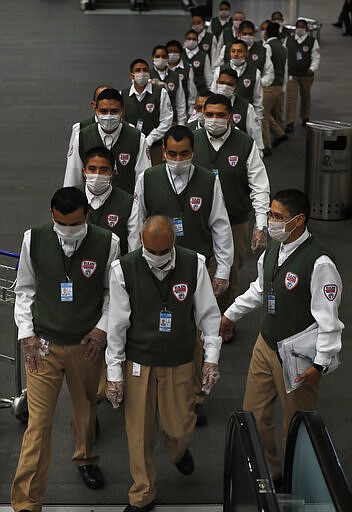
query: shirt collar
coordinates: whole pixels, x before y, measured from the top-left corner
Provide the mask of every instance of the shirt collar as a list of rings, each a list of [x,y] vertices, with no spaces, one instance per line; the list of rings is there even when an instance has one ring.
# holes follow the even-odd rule
[[[294,36],[296,41],[300,44],[308,37],[308,33],[307,33],[303,36],[297,36],[299,35],[295,34],[295,36]]]
[[[101,127],[99,123],[98,124],[98,131],[101,138],[104,143],[105,136],[108,135],[112,136],[112,146],[115,144],[121,132],[123,125],[123,123],[121,119],[120,125],[114,131],[110,133],[106,133]]]
[[[101,207],[105,202],[110,195],[112,191],[112,185],[109,185],[109,188],[102,194],[98,196],[94,194],[88,189],[87,185],[85,185],[85,191],[88,202],[89,205],[95,210]]]
[[[297,239],[292,242],[286,244],[282,243],[281,242],[280,249],[280,253],[284,253],[288,255],[295,251],[302,243],[310,237],[310,233],[306,227],[305,229],[301,236]]]
[[[231,132],[231,124],[230,124],[227,129],[225,133],[220,137],[214,138],[216,137],[211,136],[205,129],[209,142],[210,141],[218,142],[223,144],[227,139],[229,136]]]
[[[170,66],[168,67],[172,70],[178,69],[176,68],[184,69],[184,64],[182,60],[182,58],[180,58],[180,61],[173,67],[171,68]]]
[[[199,46],[197,46],[194,50],[190,50],[186,48],[185,49],[186,54],[188,58],[191,58],[196,55],[199,51]]]
[[[152,86],[151,82],[148,82],[145,87],[141,94],[135,88],[134,83],[133,81],[129,92],[129,96],[131,96],[134,94],[137,96],[141,96],[145,93],[147,92],[151,94],[152,92]]]

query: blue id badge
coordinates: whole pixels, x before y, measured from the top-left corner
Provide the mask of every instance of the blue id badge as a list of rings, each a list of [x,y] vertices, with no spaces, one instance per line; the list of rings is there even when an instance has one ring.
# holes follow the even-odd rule
[[[71,281],[60,282],[61,300],[61,302],[73,302],[73,282]]]
[[[212,169],[212,173],[216,176],[218,176],[219,172],[218,169]]]
[[[183,223],[182,218],[173,218],[172,220],[175,228],[175,232],[177,237],[183,237],[184,235]]]
[[[297,51],[296,54],[296,60],[298,61],[302,60],[302,55],[301,51]]]
[[[276,313],[276,297],[274,293],[270,293],[267,297],[267,311],[269,315],[275,315]]]
[[[160,312],[159,321],[159,332],[171,332],[172,314],[170,311],[163,310]]]
[[[143,120],[138,120],[136,124],[136,128],[140,131],[142,131],[143,127]]]

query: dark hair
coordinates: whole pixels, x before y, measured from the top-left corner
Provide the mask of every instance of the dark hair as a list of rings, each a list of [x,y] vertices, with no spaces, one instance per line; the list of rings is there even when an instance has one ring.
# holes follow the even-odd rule
[[[275,16],[273,15],[279,14],[282,19],[283,19],[283,15],[281,11],[274,11],[271,15],[271,19]]]
[[[275,37],[279,37],[280,33],[279,31],[280,27],[279,27],[278,23],[272,22],[270,20],[266,28],[266,31],[268,38]]]
[[[179,142],[185,138],[188,138],[190,142],[192,149],[194,148],[194,138],[193,134],[191,130],[185,126],[179,125],[175,125],[170,128],[166,133],[163,140],[164,146],[166,149],[168,137],[173,137],[175,141]]]
[[[54,209],[65,215],[72,213],[81,207],[86,215],[88,211],[88,201],[84,192],[75,187],[64,187],[57,190],[53,196],[51,200],[51,208],[52,212]]]
[[[191,9],[191,17],[195,16],[200,17],[204,22],[206,19],[203,9],[198,7],[196,7]]]
[[[103,100],[114,100],[119,102],[122,109],[124,106],[124,102],[122,96],[118,90],[114,89],[104,89],[98,96],[96,100],[96,106],[98,106],[98,103]]]
[[[292,217],[293,217],[301,213],[305,214],[305,224],[307,224],[310,214],[311,207],[307,196],[301,191],[297,189],[287,189],[276,192],[272,199],[277,201],[283,205],[288,211]]]
[[[304,23],[305,27],[308,28],[308,24],[306,20],[302,18],[298,18],[295,25],[297,28],[298,23]]]
[[[221,94],[212,94],[206,101],[204,105],[204,110],[205,110],[207,105],[221,104],[225,105],[226,108],[228,112],[230,112],[232,107],[231,108],[231,104],[230,99]]]
[[[223,5],[225,5],[230,9],[231,9],[231,5],[227,0],[223,0],[219,3],[219,7]]]
[[[181,43],[177,40],[171,40],[167,42],[165,46],[166,46],[167,50],[169,48],[167,47],[173,46],[177,46],[179,48],[180,54],[182,51],[182,47]]]
[[[225,68],[222,71],[220,67],[219,75],[218,79],[223,74],[227,75],[235,79],[237,84],[238,81],[238,75],[236,71],[230,68],[229,69]]]
[[[243,29],[248,28],[252,29],[255,33],[255,25],[249,20],[245,20],[241,22],[238,29],[239,32],[242,32]]]
[[[185,33],[185,37],[186,37],[190,34],[195,34],[197,37],[198,39],[198,34],[195,30],[191,29],[189,30]]]
[[[132,74],[134,66],[138,63],[141,63],[147,65],[149,69],[149,65],[144,59],[140,58],[136,58],[138,59],[133,60],[130,65],[130,71]]]
[[[230,50],[233,44],[237,44],[237,45],[239,44],[245,47],[246,51],[248,51],[248,44],[244,41],[240,39],[237,38],[233,40],[230,45]]]
[[[96,101],[98,94],[99,89],[112,89],[112,86],[108,85],[99,85],[99,87],[98,85],[94,91],[93,97],[93,101]]]
[[[215,92],[213,92],[209,90],[201,90],[203,91],[199,93],[198,92],[196,97],[209,97],[215,94],[213,93]]]
[[[166,46],[162,45],[158,45],[154,47],[152,51],[152,56],[155,56],[153,55],[157,52],[156,51],[160,49],[165,50],[166,54],[167,53],[167,49]]]
[[[96,156],[106,159],[109,163],[112,169],[114,169],[115,165],[115,160],[113,152],[104,146],[96,146],[98,147],[93,147],[89,149],[85,155],[83,161],[85,167],[88,163],[88,161],[92,158]]]

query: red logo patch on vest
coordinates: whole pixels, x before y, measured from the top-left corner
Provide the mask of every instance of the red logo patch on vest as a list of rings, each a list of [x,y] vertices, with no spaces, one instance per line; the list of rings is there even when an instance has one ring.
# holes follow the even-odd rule
[[[155,107],[154,103],[147,103],[145,106],[146,109],[148,113],[152,113],[154,111]]]
[[[236,125],[237,124],[241,121],[241,114],[233,113],[233,121]]]
[[[252,54],[252,60],[257,61],[259,57],[257,54]]]
[[[120,216],[116,214],[108,214],[107,217],[107,224],[110,228],[114,228],[118,223],[120,219]]]
[[[298,285],[299,281],[299,277],[298,275],[291,272],[287,272],[285,276],[285,280],[284,282],[286,289],[290,291],[291,290],[293,289]]]
[[[237,155],[232,155],[228,156],[228,162],[230,166],[235,167],[237,165],[239,158]]]
[[[180,302],[184,301],[187,298],[188,294],[188,284],[184,283],[178,283],[173,286],[172,291],[175,298]]]
[[[247,78],[246,77],[243,81],[244,86],[247,88],[251,85],[251,80]]]
[[[207,52],[209,49],[209,44],[205,43],[202,45],[203,50]]]
[[[130,153],[119,153],[118,158],[119,161],[122,166],[127,166],[129,162],[131,157]]]
[[[97,263],[96,261],[88,260],[82,260],[81,263],[81,270],[83,274],[86,278],[91,278],[94,273],[97,267]]]
[[[336,298],[338,290],[338,286],[335,284],[327,284],[326,286],[325,284],[323,289],[325,297],[330,301],[332,301]]]
[[[175,84],[171,82],[170,81],[167,85],[168,89],[171,91],[173,91],[175,88]]]
[[[197,68],[200,66],[200,61],[196,60],[194,62],[193,60],[193,65],[196,69]]]
[[[190,196],[189,202],[190,206],[193,211],[198,211],[200,208],[202,204],[202,198],[200,197],[192,196],[191,198]]]
[[[309,51],[309,46],[306,46],[306,45],[302,47],[302,49],[305,53]]]

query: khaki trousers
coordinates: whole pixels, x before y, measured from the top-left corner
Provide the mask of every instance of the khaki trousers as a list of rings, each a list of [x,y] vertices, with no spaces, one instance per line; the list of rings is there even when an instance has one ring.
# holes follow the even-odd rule
[[[51,447],[51,434],[53,417],[62,382],[65,374],[71,401],[72,411],[72,423],[75,445],[75,449],[72,459],[77,466],[98,463],[98,456],[91,450],[95,439],[96,399],[99,371],[103,353],[97,362],[86,361],[83,356],[85,347],[79,344],[62,346],[50,343],[49,348],[50,352],[43,358],[44,370],[37,373],[30,373],[26,368],[27,384],[27,394],[29,417],[28,426],[24,434],[18,465],[11,491],[11,505],[16,512],[22,509],[27,509],[33,512],[39,512],[42,508],[42,504],[47,484]]]
[[[301,100],[300,109],[300,119],[310,118],[311,98],[311,88],[314,80],[314,76],[295,76],[287,82],[287,90],[286,113],[286,124],[294,123],[296,116],[296,107],[298,96],[298,90],[300,93]]]
[[[133,484],[129,491],[129,503],[134,506],[143,507],[156,498],[156,468],[153,456],[153,451],[156,441],[158,430],[158,422],[163,433],[165,448],[172,462],[176,463],[182,458],[192,439],[196,419],[194,407],[193,362],[173,367],[150,367],[140,365],[140,376],[132,376],[132,361],[127,361],[125,367],[125,399],[125,423],[128,441],[131,475],[133,479]]]
[[[282,86],[271,86],[267,87],[263,87],[263,104],[264,110],[263,115],[262,126],[263,142],[265,148],[271,148],[271,133],[273,133],[276,138],[282,137],[285,133],[282,125],[277,122],[280,110],[280,103],[282,100]]]
[[[317,404],[318,387],[313,388],[304,386],[288,394],[286,393],[283,379],[282,368],[276,352],[269,347],[260,334],[255,344],[250,364],[247,379],[243,405],[244,410],[250,410],[254,415],[258,430],[273,479],[280,477],[282,473],[281,463],[278,458],[275,440],[274,411],[274,404],[278,395],[281,403],[283,420],[282,425],[282,441],[284,450],[286,443],[288,429],[291,418],[297,410],[306,410],[315,409]]]

